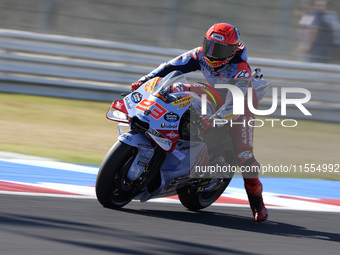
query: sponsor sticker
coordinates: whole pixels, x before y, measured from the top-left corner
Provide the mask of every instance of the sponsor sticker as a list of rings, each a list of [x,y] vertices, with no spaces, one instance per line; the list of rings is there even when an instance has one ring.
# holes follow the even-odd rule
[[[145,91],[151,92],[155,89],[154,88],[157,83],[159,79],[159,77],[157,77],[153,79],[152,82],[148,82],[145,87]]]
[[[123,105],[125,105],[119,101],[118,99],[115,103],[115,108],[119,110],[121,110]]]
[[[179,136],[179,134],[178,134],[173,131],[172,131],[169,133],[165,135],[171,139],[173,139]]]
[[[142,161],[138,161],[137,164],[138,165],[144,168],[146,168],[147,164],[146,162]]]
[[[169,122],[177,122],[179,119],[179,115],[173,112],[170,112],[164,115],[164,119]]]
[[[212,38],[220,41],[224,41],[224,36],[223,36],[219,34],[214,34],[213,33]]]
[[[186,102],[182,104],[178,105],[178,109],[185,107],[189,105],[190,105],[191,102],[189,101],[187,102]]]
[[[138,103],[142,100],[143,96],[143,95],[138,92],[133,92],[135,93],[132,93],[131,99],[134,103]]]
[[[124,99],[125,105],[126,105],[128,109],[132,109],[132,106],[130,102],[130,98],[128,97]]]
[[[236,79],[238,79],[250,77],[249,72],[245,70],[240,71],[236,76]]]
[[[171,103],[174,105],[178,105],[184,103],[193,99],[193,96],[187,96],[185,97],[184,97],[173,102]]]
[[[169,124],[163,123],[161,123],[161,128],[172,129],[174,129],[178,127],[178,123]]]

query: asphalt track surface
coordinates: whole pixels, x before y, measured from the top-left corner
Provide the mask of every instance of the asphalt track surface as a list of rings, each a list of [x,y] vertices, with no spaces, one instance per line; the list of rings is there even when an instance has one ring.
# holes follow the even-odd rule
[[[339,218],[339,213],[323,212],[310,212],[275,209],[270,210],[270,220],[265,223],[257,224],[252,220],[250,209],[240,207],[218,206],[212,206],[197,213],[188,211],[178,203],[166,203],[152,202],[142,203],[133,201],[121,210],[104,209],[95,199],[83,198],[51,197],[37,195],[33,196],[6,194],[0,194],[0,255],[22,255],[97,254],[206,254],[234,254],[238,255],[267,254],[339,254],[340,247]]]

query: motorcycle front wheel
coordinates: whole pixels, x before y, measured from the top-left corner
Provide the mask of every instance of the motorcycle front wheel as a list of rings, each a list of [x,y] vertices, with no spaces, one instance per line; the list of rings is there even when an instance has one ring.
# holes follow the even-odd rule
[[[104,159],[101,165],[97,176],[96,185],[96,192],[97,200],[105,207],[109,208],[118,209],[126,205],[132,200],[134,193],[133,187],[129,185],[130,182],[127,178],[127,173],[137,153],[137,148],[128,145],[117,141],[112,147]]]

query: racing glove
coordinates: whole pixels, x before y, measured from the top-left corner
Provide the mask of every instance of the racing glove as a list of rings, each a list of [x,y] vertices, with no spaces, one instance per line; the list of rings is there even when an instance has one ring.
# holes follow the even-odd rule
[[[132,82],[131,89],[132,92],[138,89],[143,83],[144,82],[138,81],[133,83]]]

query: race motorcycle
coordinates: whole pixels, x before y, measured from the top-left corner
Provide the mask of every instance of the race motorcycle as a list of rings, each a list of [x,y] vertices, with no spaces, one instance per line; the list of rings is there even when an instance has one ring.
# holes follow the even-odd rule
[[[190,210],[198,210],[208,207],[217,200],[229,184],[235,171],[229,170],[237,168],[231,138],[226,127],[214,129],[214,132],[204,134],[201,129],[200,119],[202,104],[202,94],[207,95],[206,117],[212,116],[223,103],[214,88],[208,84],[200,83],[189,84],[182,73],[178,71],[174,71],[163,78],[156,77],[146,82],[139,88],[122,99],[113,101],[106,115],[109,120],[120,122],[118,125],[119,133],[118,141],[114,144],[103,160],[98,173],[96,183],[96,195],[98,200],[104,207],[116,209],[123,207],[133,199],[144,202],[152,198],[167,197],[177,194],[181,204]],[[213,164],[228,167],[229,171],[213,174],[207,171],[196,171]],[[123,133],[123,128],[130,128],[128,132]]]

